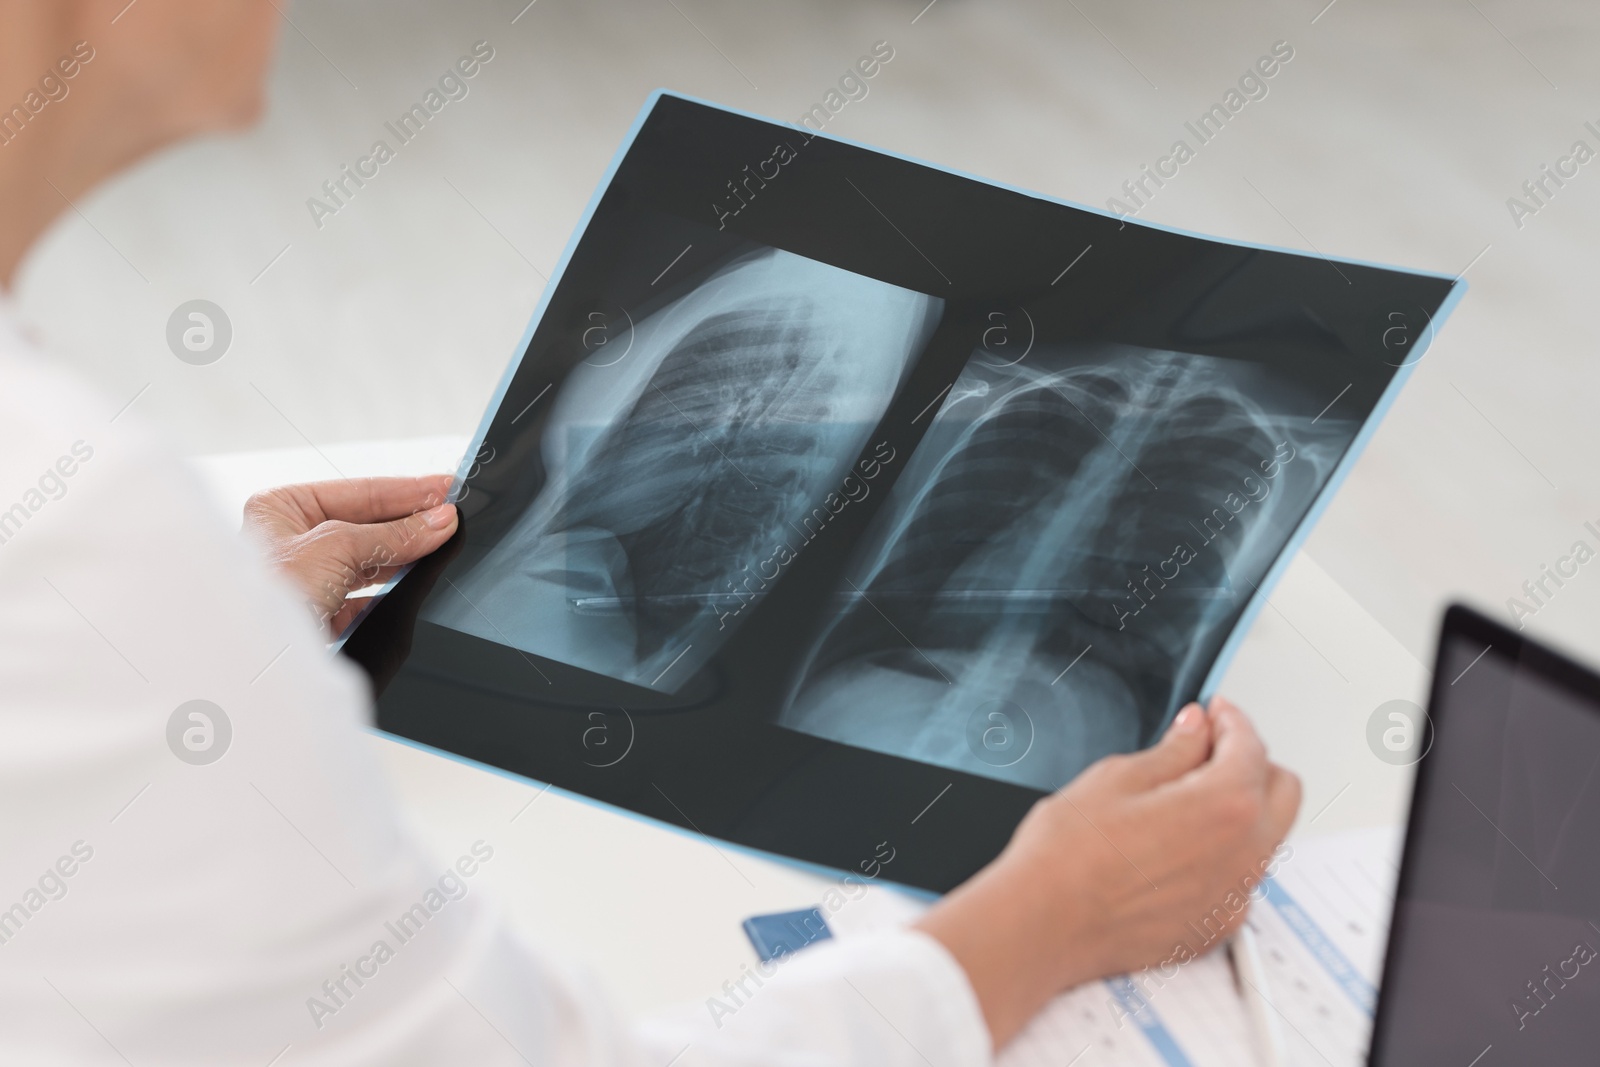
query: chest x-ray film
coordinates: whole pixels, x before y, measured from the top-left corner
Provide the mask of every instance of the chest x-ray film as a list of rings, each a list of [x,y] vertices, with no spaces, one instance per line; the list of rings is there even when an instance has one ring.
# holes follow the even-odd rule
[[[345,646],[385,682],[379,723],[393,732],[732,841],[849,869],[891,835],[941,841],[936,849],[896,848],[894,879],[941,889],[992,856],[1029,802],[1103,756],[1151,744],[1182,704],[1208,692],[1272,580],[1429,341],[1458,286],[1451,279],[1195,237],[1070,206],[663,93],[650,102],[568,250],[461,473],[462,531],[445,552],[401,581]]]

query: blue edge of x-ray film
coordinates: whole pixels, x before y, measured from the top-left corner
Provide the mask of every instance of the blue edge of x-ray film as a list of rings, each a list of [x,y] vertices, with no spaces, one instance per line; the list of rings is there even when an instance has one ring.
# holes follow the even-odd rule
[[[762,963],[780,959],[819,941],[831,939],[834,935],[828,926],[820,908],[813,907],[795,911],[753,916],[743,922],[742,927]]]
[[[1248,602],[1201,685],[1200,699],[1209,700],[1271,591],[1348,474],[1403,385],[1466,290],[1468,284],[1458,276],[1349,259],[1320,256],[1327,261],[1447,279],[1454,284],[1410,356],[1393,377],[1324,486]],[[452,486],[451,499],[459,491],[531,343],[535,331],[604,194],[650,113],[665,95],[762,121],[793,125],[740,109],[659,88],[647,99],[591,197],[543,291],[517,349],[461,461]],[[826,138],[1037,199],[1117,219],[1112,212],[1039,193],[807,128],[807,136]],[[1121,222],[1240,247],[1305,256],[1301,250],[1223,238],[1124,217]],[[579,800],[689,837],[705,838],[702,834],[549,784],[545,787]],[[724,840],[719,845],[828,878],[838,873],[835,869]],[[396,735],[376,731],[394,741],[526,783],[533,779]],[[409,565],[384,585],[330,649],[336,651],[374,605],[404,577]],[[939,895],[919,888],[896,885],[898,889],[927,900]]]

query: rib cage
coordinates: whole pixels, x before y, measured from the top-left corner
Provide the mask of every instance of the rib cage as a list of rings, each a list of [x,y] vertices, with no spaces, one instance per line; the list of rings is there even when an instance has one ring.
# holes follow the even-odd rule
[[[1257,583],[1337,454],[1337,431],[1267,414],[1210,358],[1123,348],[1094,364],[1065,366],[1048,352],[1028,366],[998,367],[970,361],[851,566],[850,580],[864,593],[817,642],[784,724],[841,740],[994,774],[968,752],[962,729],[973,710],[995,700],[1012,700],[1028,711],[1047,750],[1002,774],[1043,786],[1058,785],[1103,751],[1146,741],[1193,686],[1220,639],[1219,625],[1237,605],[1233,574]],[[1170,558],[1179,542],[1192,546],[1197,555],[1121,629],[1117,605],[1138,605],[1127,585]],[[1222,532],[1207,545],[1205,519],[1247,485],[1265,486],[1269,494],[1238,519],[1211,520]],[[1290,435],[1300,455],[1269,483],[1259,465]],[[1095,651],[1064,686],[1052,682],[1090,644]]]
[[[778,543],[795,538],[792,526],[838,488],[897,390],[941,306],[938,300],[781,251],[767,250],[740,259],[639,323],[627,355],[603,365],[581,365],[560,385],[540,446],[546,483],[509,532],[426,615],[435,622],[631,682],[672,690],[711,656],[737,625],[764,592],[758,571]]]
[[[769,553],[774,533],[803,514],[843,476],[872,426],[839,422],[839,398],[852,384],[838,348],[815,343],[818,310],[803,293],[788,303],[709,317],[669,353],[620,426],[609,433],[574,486],[558,527],[611,529],[625,553],[637,606],[638,652],[651,657],[704,607],[665,596],[725,591],[729,581]]]

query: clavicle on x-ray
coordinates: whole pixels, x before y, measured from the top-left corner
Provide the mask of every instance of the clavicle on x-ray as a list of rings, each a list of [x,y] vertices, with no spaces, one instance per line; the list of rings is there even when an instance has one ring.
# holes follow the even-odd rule
[[[1240,606],[1276,558],[1357,429],[1353,421],[1316,417],[1317,400],[1258,363],[1117,344],[1042,345],[1009,362],[979,348],[934,408],[915,452],[859,461],[944,310],[940,300],[779,250],[744,255],[635,325],[625,352],[597,351],[562,382],[540,444],[545,482],[510,531],[426,611],[429,621],[629,683],[671,694],[715,656],[840,506],[887,491],[849,557],[830,609],[802,638],[777,724],[813,736],[1042,788],[1055,788],[1101,755],[1146,744],[1203,678]]]

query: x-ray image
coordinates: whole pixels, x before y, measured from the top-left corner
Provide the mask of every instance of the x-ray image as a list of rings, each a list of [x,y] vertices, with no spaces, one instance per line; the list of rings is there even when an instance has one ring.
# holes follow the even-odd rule
[[[842,607],[816,639],[779,721],[786,727],[844,743],[1047,789],[1059,787],[1097,757],[1145,745],[1201,682],[1238,610],[1273,562],[1358,427],[1354,422],[1316,416],[1317,402],[1257,363],[1110,344],[1036,350],[1023,361],[1002,365],[984,351],[971,357],[849,564]]]
[[[373,680],[380,729],[704,835],[842,870],[857,870],[889,831],[907,838],[886,878],[943,893],[997,855],[1033,803],[1102,756],[1149,746],[1184,702],[1216,688],[1283,566],[1462,294],[1459,278],[1248,245],[1109,216],[744,113],[660,92],[646,104],[550,279],[452,487],[462,520],[456,536],[381,593],[340,641]]]
[[[779,543],[793,539],[800,521],[841,485],[909,371],[942,306],[939,300],[786,252],[767,249],[741,256],[680,298],[636,323],[622,355],[612,345],[578,366],[560,385],[539,447],[545,483],[512,528],[477,564],[431,604],[423,617],[444,626],[635,684],[672,692],[712,656],[763,597],[767,583],[753,576]]]

